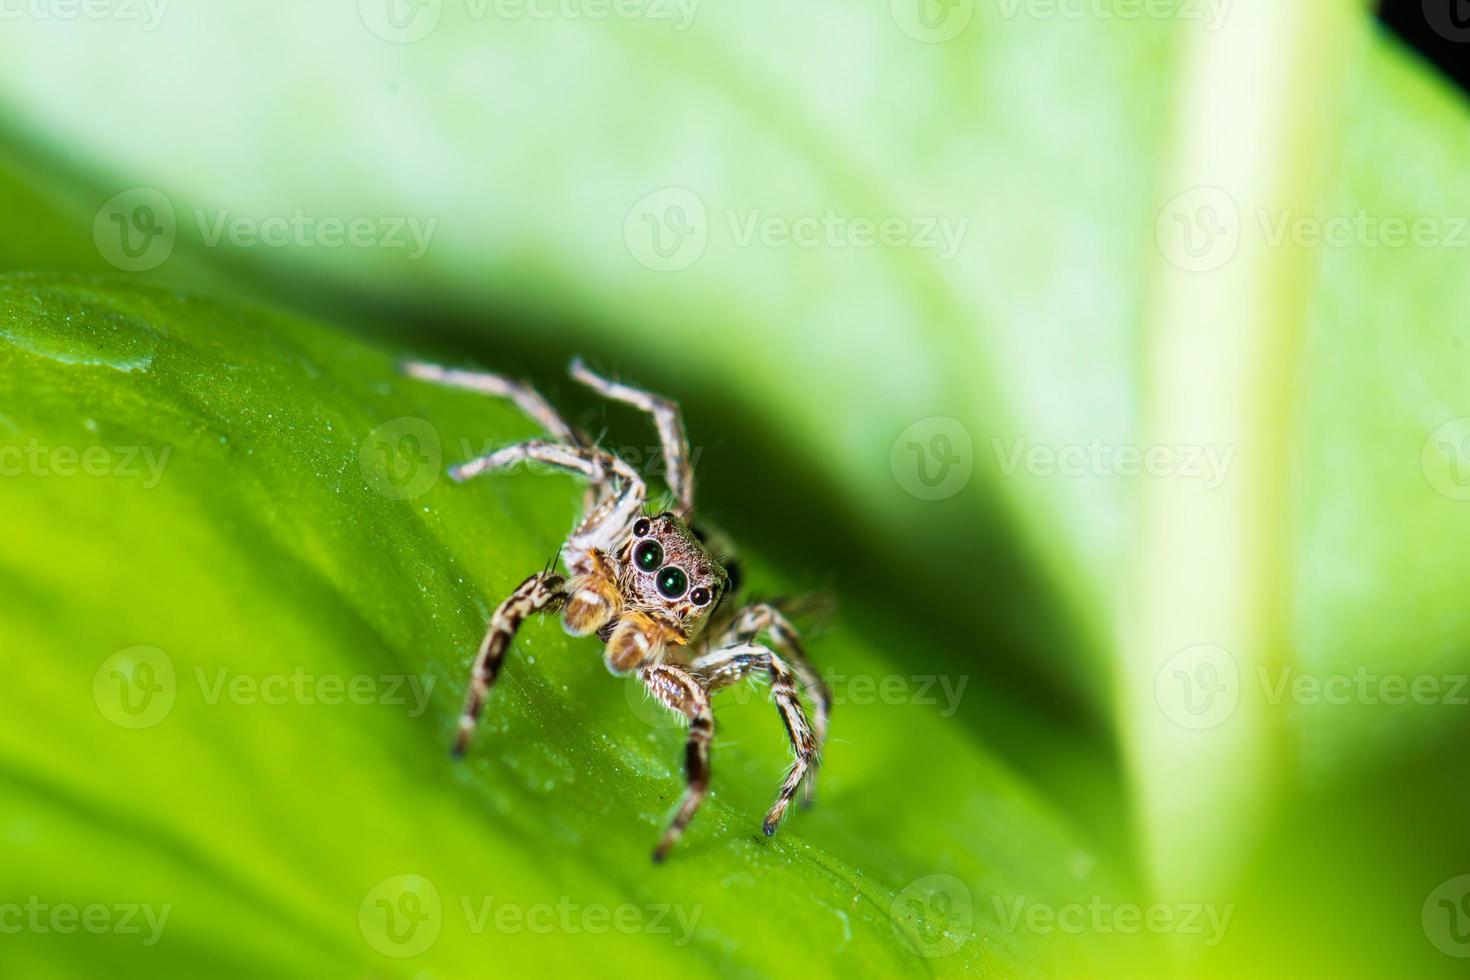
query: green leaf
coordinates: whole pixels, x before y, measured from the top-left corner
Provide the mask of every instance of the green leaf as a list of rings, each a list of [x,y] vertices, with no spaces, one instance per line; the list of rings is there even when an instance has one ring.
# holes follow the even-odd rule
[[[1271,701],[1260,676],[1454,678],[1466,674],[1470,614],[1459,598],[1470,534],[1453,467],[1464,407],[1463,252],[1456,247],[1263,247],[1261,216],[1431,218],[1445,235],[1470,208],[1460,175],[1466,150],[1465,104],[1350,5],[1241,0],[1217,24],[1162,18],[1033,16],[1035,5],[975,5],[967,28],[935,45],[902,30],[889,3],[709,6],[682,32],[654,22],[482,19],[473,5],[444,4],[437,30],[409,45],[374,37],[350,5],[282,10],[279,20],[219,3],[118,43],[124,24],[65,33],[17,23],[0,64],[17,132],[90,179],[91,210],[134,184],[162,189],[176,210],[181,244],[152,276],[190,283],[201,255],[296,304],[335,311],[355,326],[551,376],[572,349],[601,355],[686,398],[697,430],[722,434],[705,459],[722,516],[778,568],[834,566],[846,600],[867,612],[862,641],[893,660],[984,676],[995,703],[970,702],[954,717],[1113,852],[1136,840],[1147,894],[1242,908],[1215,975],[1451,973],[1416,918],[1427,895],[1470,862],[1456,819],[1470,803],[1459,772],[1467,738],[1454,706]],[[1009,467],[1010,446],[1088,446],[1187,441],[1225,442],[1240,458],[1221,507],[1175,510],[1160,485],[1095,474],[1072,479]],[[439,223],[428,251],[207,244],[221,209],[256,220],[300,210],[315,216],[409,217]],[[958,251],[798,247],[742,238],[752,219],[826,215],[943,216],[970,223]],[[1242,262],[1183,276],[1159,250],[1158,223],[1172,198],[1205,182],[1223,186],[1244,219]],[[1242,685],[1239,711],[1200,737],[1159,711],[1158,680],[1193,643],[1226,644]],[[957,420],[970,437],[976,471],[963,492],[943,502],[916,500],[893,467],[913,423],[936,415]],[[638,232],[665,216],[671,187],[696,194],[709,238],[690,266],[662,271]],[[1127,784],[1110,746],[1123,745]]]
[[[779,724],[763,693],[737,689],[718,702],[714,792],[671,860],[656,868],[648,853],[681,789],[682,734],[601,665],[596,642],[571,640],[552,622],[531,622],[517,640],[468,760],[455,764],[447,754],[468,662],[493,604],[554,552],[581,496],[571,480],[525,472],[458,486],[439,475],[463,450],[529,436],[533,427],[505,404],[396,378],[389,354],[295,319],[172,292],[89,281],[13,276],[0,280],[0,458],[7,533],[0,538],[1,626],[17,667],[0,696],[0,790],[6,798],[7,894],[58,905],[142,903],[165,918],[160,934],[61,935],[44,928],[6,937],[7,964],[21,971],[85,974],[102,961],[113,975],[311,975],[577,971],[596,961],[617,975],[681,972],[1042,976],[1149,961],[1143,939],[1034,933],[1012,919],[1018,907],[1126,894],[1093,845],[939,706],[883,684],[907,684],[912,671],[889,656],[906,631],[859,613],[809,646],[839,688],[819,803],[767,841],[757,830],[786,758]],[[752,576],[759,591],[786,590],[790,578],[753,553]],[[970,677],[960,696],[983,704],[994,697]]]

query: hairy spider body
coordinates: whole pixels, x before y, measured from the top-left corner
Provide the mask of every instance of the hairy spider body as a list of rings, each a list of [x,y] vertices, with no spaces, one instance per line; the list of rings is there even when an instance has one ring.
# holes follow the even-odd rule
[[[676,502],[671,512],[646,514],[647,488],[639,472],[568,425],[544,398],[527,384],[488,373],[460,371],[415,361],[402,366],[411,377],[510,399],[539,424],[549,438],[526,441],[450,468],[457,482],[532,460],[585,477],[589,487],[584,511],[559,554],[567,575],[549,569],[526,578],[495,610],[474,660],[454,750],[463,755],[514,635],[527,617],[537,612],[560,612],[565,630],[575,636],[596,635],[604,644],[604,664],[616,675],[635,673],[652,696],[689,724],[685,756],[686,791],[653,856],[661,861],[681,836],[709,789],[709,747],[715,733],[710,695],[752,675],[765,676],[795,756],[762,826],[766,836],[774,833],[801,787],[810,804],[830,709],[830,692],[806,657],[797,632],[774,605],[757,603],[740,608],[724,601],[732,590],[732,576],[691,526],[694,508],[694,482],[688,440],[678,406],[668,399],[598,376],[574,359],[570,376],[606,397],[651,414],[660,438],[667,480]],[[801,700],[803,691],[813,703],[813,722]]]

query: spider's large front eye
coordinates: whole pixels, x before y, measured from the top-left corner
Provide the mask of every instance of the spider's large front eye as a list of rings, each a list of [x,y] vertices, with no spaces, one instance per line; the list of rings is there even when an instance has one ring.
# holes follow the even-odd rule
[[[655,541],[648,540],[639,544],[633,554],[635,564],[641,569],[650,572],[655,570],[661,565],[664,555],[662,547]]]
[[[688,581],[684,572],[675,566],[668,566],[660,571],[656,583],[661,594],[670,599],[676,599],[683,595],[688,586]]]

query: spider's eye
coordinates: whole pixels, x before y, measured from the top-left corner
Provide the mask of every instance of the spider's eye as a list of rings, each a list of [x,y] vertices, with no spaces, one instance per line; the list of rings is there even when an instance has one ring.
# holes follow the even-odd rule
[[[641,518],[633,525],[633,532],[636,537],[643,537],[647,535],[651,528],[650,521],[646,518]]]
[[[683,571],[674,566],[668,566],[660,571],[656,583],[661,594],[670,599],[675,599],[683,595],[688,585],[687,577]]]
[[[633,554],[635,564],[644,571],[653,571],[661,565],[664,555],[663,549],[656,541],[648,540],[639,544]]]
[[[710,600],[710,594],[709,590],[703,587],[698,587],[690,594],[690,598],[693,603],[698,606],[705,606]]]

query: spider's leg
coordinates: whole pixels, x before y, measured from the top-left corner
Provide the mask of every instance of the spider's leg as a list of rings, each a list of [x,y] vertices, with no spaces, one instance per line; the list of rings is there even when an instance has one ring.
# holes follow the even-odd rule
[[[734,646],[751,642],[763,632],[788,663],[814,707],[813,718],[817,753],[804,789],[803,806],[810,806],[813,801],[820,756],[827,735],[832,697],[827,685],[805,654],[798,632],[778,609],[768,603],[754,603],[737,612],[733,621],[720,636],[715,646]]]
[[[678,404],[670,399],[627,385],[607,379],[593,372],[578,358],[573,360],[570,366],[571,377],[607,398],[633,406],[651,415],[659,435],[665,467],[665,479],[678,502],[678,515],[687,522],[691,519],[694,509],[694,474],[688,437]]]
[[[564,581],[561,576],[548,572],[540,572],[523,581],[497,608],[491,617],[486,634],[475,657],[465,703],[460,719],[454,753],[462,756],[468,744],[489,691],[496,680],[506,651],[524,619],[533,613],[559,606],[565,600]]]
[[[624,540],[631,526],[641,512],[646,498],[646,487],[636,470],[614,455],[600,448],[575,446],[541,440],[532,440],[509,446],[451,468],[450,477],[461,482],[490,471],[505,469],[525,461],[533,461],[585,477],[595,486],[607,487],[607,491],[583,517],[568,539],[569,566],[579,572],[586,571],[583,557],[594,550],[612,554]]]
[[[763,670],[770,675],[772,695],[796,756],[784,779],[777,798],[765,818],[762,829],[767,836],[774,834],[808,771],[816,767],[820,746],[798,697],[794,670],[775,653],[761,644],[748,642],[734,646],[717,649],[696,659],[688,670],[712,692],[739,681],[757,670]]]
[[[487,372],[476,372],[446,368],[432,363],[409,361],[400,363],[399,368],[405,375],[445,386],[458,388],[509,399],[555,440],[573,445],[583,445],[584,441],[535,388],[528,383]]]
[[[685,765],[687,787],[677,812],[653,853],[653,860],[660,863],[679,839],[708,792],[710,778],[709,747],[713,737],[714,721],[707,692],[691,674],[683,668],[669,664],[653,664],[640,669],[639,676],[650,692],[667,707],[685,716],[689,724],[689,737],[686,747]]]

